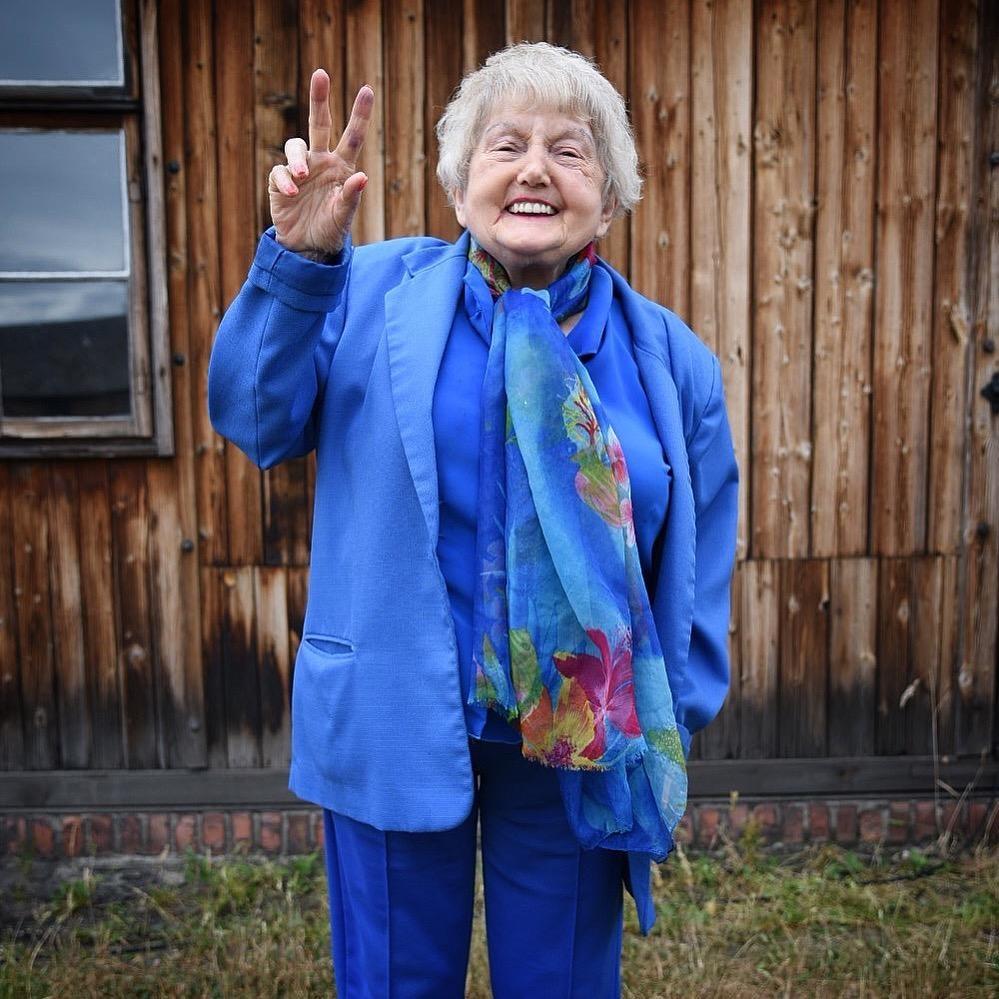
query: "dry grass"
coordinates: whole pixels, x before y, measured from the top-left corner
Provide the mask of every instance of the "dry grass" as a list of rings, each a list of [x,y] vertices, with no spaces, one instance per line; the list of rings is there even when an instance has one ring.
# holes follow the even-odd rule
[[[751,835],[716,856],[674,856],[656,886],[660,919],[649,938],[639,936],[629,902],[624,952],[624,996],[649,998],[660,996],[983,996],[999,994],[999,853],[952,857],[916,852],[868,858],[830,848],[780,858],[761,853]],[[25,919],[4,929],[0,942],[0,996],[316,996],[332,994],[323,864],[317,855],[279,862],[211,861],[191,855],[172,885],[151,878],[141,885],[112,886],[107,875],[87,875],[64,884]],[[480,899],[467,996],[482,999],[489,996]]]

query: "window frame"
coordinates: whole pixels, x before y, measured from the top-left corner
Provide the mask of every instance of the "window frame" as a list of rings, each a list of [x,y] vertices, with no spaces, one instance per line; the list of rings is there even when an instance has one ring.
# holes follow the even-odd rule
[[[77,417],[62,416],[42,417],[4,416],[0,408],[0,458],[174,455],[166,262],[166,246],[156,0],[117,0],[124,77],[121,84],[105,85],[55,83],[0,83],[0,129],[95,131],[118,128],[122,130],[128,227],[126,247],[129,257],[127,325],[129,383],[131,411],[127,416]],[[24,281],[33,280],[26,271]]]

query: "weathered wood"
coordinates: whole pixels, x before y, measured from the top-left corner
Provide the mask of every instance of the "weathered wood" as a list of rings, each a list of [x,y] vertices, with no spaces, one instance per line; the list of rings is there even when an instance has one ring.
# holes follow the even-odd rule
[[[116,622],[116,592],[114,584],[112,529],[106,465],[102,460],[82,463],[78,471],[81,593],[85,595],[83,610],[85,654],[91,710],[92,767],[120,767],[124,765],[124,725],[119,654],[119,641]]]
[[[68,463],[55,463],[51,466],[48,494],[49,544],[49,575],[53,656],[56,679],[61,767],[68,769],[90,766],[90,728],[92,716],[88,697],[81,601],[78,519],[79,503],[76,468]]]
[[[260,766],[260,707],[259,666],[254,619],[253,569],[249,567],[224,569],[221,575],[221,638],[225,693],[226,738],[227,758],[229,767]]]
[[[920,552],[926,543],[926,498],[928,459],[928,421],[932,339],[933,241],[937,99],[937,0],[920,0],[912,4],[883,3],[880,8],[879,51],[878,200],[873,395],[874,429],[871,510],[872,551],[877,554],[898,555]]]
[[[862,554],[867,551],[870,427],[875,151],[874,145],[877,81],[877,0],[834,0],[818,5],[817,208],[815,258],[815,337],[813,374],[814,461],[811,488],[812,553],[817,555],[838,556]]]
[[[975,65],[977,56],[978,4],[970,0],[949,0],[941,5],[936,207],[935,212],[935,259],[928,490],[928,550],[935,552],[955,552],[962,546],[961,531],[964,502],[962,473],[966,448],[966,379],[970,357],[969,248],[975,123]]]
[[[226,696],[223,639],[223,618],[222,575],[228,571],[214,568],[203,568],[200,573],[200,587],[202,607],[201,626],[201,640],[205,696],[205,727],[208,762],[209,768],[223,768],[228,767],[226,735]]]
[[[289,661],[293,665],[303,633],[308,587],[308,570],[291,567],[288,571],[287,592],[288,603],[287,611],[289,650]]]
[[[829,561],[800,559],[781,562],[779,705],[779,755],[791,757],[813,757],[826,755],[827,750],[827,698],[829,634]]]
[[[256,45],[253,7],[247,4],[219,4],[215,6],[214,37],[214,76],[217,131],[219,262],[221,305],[227,308],[245,280],[259,234],[271,223],[265,205],[259,205],[253,195],[266,188],[266,176],[283,151],[274,152],[271,145],[283,143],[281,128],[289,100],[294,108],[294,95],[277,92],[254,69],[254,62],[277,45],[284,60],[288,38],[268,22],[258,26]],[[229,564],[258,564],[262,559],[261,474],[238,447],[225,446],[226,514]],[[253,183],[249,183],[244,166],[250,149],[257,151]],[[258,143],[258,128],[263,120],[271,129],[265,127]]]
[[[260,687],[261,723],[261,766],[287,766],[290,761],[290,675],[287,575],[288,570],[281,568],[257,568],[253,574],[256,632],[256,647]]]
[[[981,392],[998,371],[993,345],[999,325],[999,171],[990,163],[990,157],[999,147],[999,4],[984,3],[978,32],[983,43],[977,69],[975,117],[979,130],[976,138],[971,267],[968,279],[971,284],[975,339],[969,396],[970,418],[968,485],[964,539],[966,548],[962,577],[964,593],[961,611],[961,651],[956,670],[956,749],[963,754],[994,750],[999,729],[996,692],[997,624],[999,617],[999,448],[995,415]]]
[[[346,32],[345,121],[359,88],[366,83],[374,89],[375,100],[372,118],[358,166],[369,178],[353,224],[353,240],[357,244],[376,242],[385,237],[385,148],[384,76],[382,56],[383,42],[383,29],[380,0],[356,0],[347,6],[345,22]]]
[[[878,634],[877,643],[878,681],[875,751],[881,754],[903,753],[905,748],[906,726],[901,701],[906,688],[912,655],[910,619],[912,615],[912,561],[907,558],[881,558],[879,562],[878,597]]]
[[[12,492],[7,464],[0,464],[0,770],[19,770],[24,768],[24,740],[22,728],[23,711],[20,690],[20,661],[17,643],[17,628],[13,555],[12,516]]]
[[[505,5],[494,0],[463,0],[463,73],[467,73],[480,66],[491,53],[503,48],[506,42],[506,18]]]
[[[155,512],[150,527],[151,607],[155,657],[159,665],[161,716],[167,763],[171,766],[202,766],[207,764],[200,629],[201,603],[196,550],[197,506],[191,402],[190,338],[186,305],[186,234],[185,187],[183,170],[166,174],[164,234],[167,248],[168,267],[170,351],[181,363],[172,364],[176,457],[173,461],[147,463],[147,481]],[[163,147],[166,162],[182,163],[184,142],[183,55],[178,0],[159,4],[162,49]]]
[[[809,552],[809,487],[812,453],[811,426],[811,390],[813,270],[815,45],[815,5],[807,0],[768,0],[757,7],[756,103],[754,133],[755,193],[753,211],[754,294],[752,384],[751,549],[754,555],[801,557]]]
[[[437,180],[438,146],[435,132],[436,124],[462,77],[462,49],[463,29],[462,20],[452,0],[424,0],[425,16],[425,60],[424,139],[426,153],[424,167],[426,230],[427,234],[450,240],[457,238],[461,231],[447,197]]]
[[[507,43],[511,44],[526,41],[532,42],[546,40],[546,5],[535,0],[506,0],[506,21]]]
[[[830,619],[828,721],[828,752],[834,756],[859,756],[873,753],[875,738],[875,706],[877,670],[878,565],[875,559],[838,558],[830,560]]]
[[[45,465],[18,463],[11,468],[12,528],[16,618],[17,622],[25,763],[26,769],[48,769],[58,766],[59,757],[57,704],[55,700],[49,577],[48,572],[49,538],[45,499],[49,489],[48,471]]]
[[[740,752],[743,759],[776,756],[778,745],[778,684],[780,620],[780,580],[779,563],[769,560],[746,560],[741,567],[742,575],[740,621],[745,622],[740,636],[741,682]]]
[[[307,138],[308,130],[309,98],[311,74],[317,68],[323,68],[330,79],[330,108],[333,126],[332,135],[337,142],[342,133],[344,122],[346,52],[345,47],[346,28],[343,2],[330,3],[325,0],[299,0],[298,26],[299,32],[298,126],[297,133]]]
[[[126,767],[145,768],[164,765],[165,756],[158,719],[157,691],[158,683],[150,617],[149,574],[149,506],[144,464],[136,461],[115,462],[109,469],[109,484],[116,605],[118,609],[119,647],[125,738]]]
[[[753,22],[751,5],[734,0],[696,0],[692,9],[691,32],[691,292],[690,317],[694,330],[718,355],[722,365],[728,413],[743,484],[749,481],[750,380],[750,232],[751,170]],[[744,558],[747,551],[748,488],[739,492],[739,523],[736,558]]]
[[[642,209],[631,219],[631,283],[637,290],[686,318],[689,314],[689,277],[690,69],[690,16],[688,0],[649,1],[637,0],[631,6],[631,79],[632,111],[640,159],[647,173]]]
[[[425,153],[424,121],[426,68],[424,60],[424,0],[401,0],[385,7],[384,22],[386,51],[394,54],[385,66],[385,98],[384,103],[386,144],[385,167],[386,201],[386,236],[391,237],[423,234],[425,225],[424,191]]]
[[[211,5],[193,3],[182,5],[185,51],[183,78],[183,100],[186,111],[184,157],[187,203],[187,298],[191,373],[191,406],[197,491],[198,539],[202,560],[209,564],[224,564],[228,559],[228,539],[224,443],[211,427],[207,409],[207,378],[210,349],[221,312],[217,199],[216,112],[214,86],[214,49]]]
[[[942,634],[940,618],[943,605],[944,558],[939,556],[925,556],[912,561],[912,615],[910,620],[912,649],[912,656],[901,708],[906,727],[905,752],[911,755],[933,754],[934,750],[934,714],[938,698]]]

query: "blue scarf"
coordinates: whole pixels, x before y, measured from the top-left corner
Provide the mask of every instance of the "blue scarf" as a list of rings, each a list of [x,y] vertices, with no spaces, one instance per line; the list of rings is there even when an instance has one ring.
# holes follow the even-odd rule
[[[468,702],[495,710],[520,732],[524,757],[557,768],[567,817],[581,845],[644,852],[661,861],[673,847],[673,831],[686,808],[686,769],[665,666],[636,547],[628,472],[624,454],[587,373],[557,323],[584,308],[595,257],[592,243],[573,260],[564,274],[545,290],[513,289],[502,266],[471,240],[469,263],[482,273],[495,299],[489,351],[483,385],[476,556],[479,573],[473,608],[473,663],[476,678]]]

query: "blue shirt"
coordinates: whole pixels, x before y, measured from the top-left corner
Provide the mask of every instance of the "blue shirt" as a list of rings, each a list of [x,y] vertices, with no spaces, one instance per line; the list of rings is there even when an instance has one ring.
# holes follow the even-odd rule
[[[491,741],[518,743],[521,737],[500,715],[466,702],[473,683],[472,648],[473,595],[477,568],[475,561],[479,446],[481,430],[481,395],[491,331],[493,301],[481,272],[469,265],[438,373],[433,402],[433,422],[439,485],[440,521],[437,555],[447,587],[454,621],[466,724],[470,736]],[[613,299],[612,279],[603,269],[593,269],[587,306],[567,339],[586,368],[624,451],[630,477],[637,548],[651,603],[669,495],[670,473],[640,378],[625,320]]]

